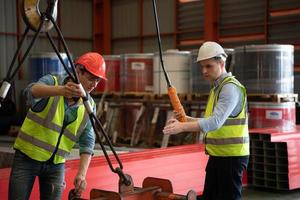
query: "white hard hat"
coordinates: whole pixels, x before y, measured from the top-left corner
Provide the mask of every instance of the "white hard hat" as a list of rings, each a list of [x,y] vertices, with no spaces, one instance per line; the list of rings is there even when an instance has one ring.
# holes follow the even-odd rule
[[[221,57],[222,60],[225,61],[227,57],[227,55],[222,47],[222,46],[215,42],[208,41],[204,43],[203,43],[201,47],[199,48],[197,60],[196,62],[197,62],[208,59],[216,57]]]

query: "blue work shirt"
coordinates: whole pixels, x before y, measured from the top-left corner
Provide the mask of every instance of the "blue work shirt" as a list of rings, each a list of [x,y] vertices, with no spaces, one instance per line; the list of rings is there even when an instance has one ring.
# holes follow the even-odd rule
[[[207,133],[207,132],[215,130],[221,127],[229,116],[234,116],[238,115],[241,111],[242,109],[243,99],[243,95],[241,91],[238,86],[232,83],[226,83],[222,88],[220,92],[218,100],[216,105],[214,108],[213,113],[210,117],[206,118],[200,118],[198,119],[198,123],[202,132]],[[231,72],[227,73],[225,73],[220,76],[215,82],[214,80],[213,87],[215,88],[220,85],[224,78],[229,77],[227,76],[232,76]]]
[[[29,84],[25,89],[24,92],[27,98],[27,105],[29,105],[33,111],[38,112],[43,110],[47,103],[48,98],[35,98],[33,97],[31,89],[33,85],[37,83],[40,84],[50,85],[54,85],[54,81],[53,76],[49,74],[42,77],[37,81],[39,82]],[[80,154],[83,153],[87,153],[93,155],[94,151],[95,141],[95,135],[90,121],[89,119],[84,129],[82,134],[80,135],[78,143],[79,143],[79,150]],[[67,99],[65,97],[64,99],[64,104],[65,112],[64,121],[64,125],[69,123],[75,120],[77,116],[77,110],[80,104],[78,103],[73,104],[75,105],[68,105]],[[66,81],[66,77],[60,77],[64,82]],[[94,106],[93,111],[94,109],[94,114],[96,111],[96,106]],[[91,98],[89,94],[87,98]]]

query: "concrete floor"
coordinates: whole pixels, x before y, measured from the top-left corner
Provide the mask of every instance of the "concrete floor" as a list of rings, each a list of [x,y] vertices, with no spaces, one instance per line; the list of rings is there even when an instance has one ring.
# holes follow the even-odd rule
[[[300,200],[300,189],[291,191],[279,191],[273,190],[263,189],[252,187],[247,187],[243,189],[243,200]]]

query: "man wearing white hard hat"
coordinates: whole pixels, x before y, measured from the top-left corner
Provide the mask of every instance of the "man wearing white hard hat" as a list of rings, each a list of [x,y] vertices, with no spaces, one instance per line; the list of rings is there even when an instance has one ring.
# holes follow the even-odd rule
[[[172,119],[168,121],[168,125],[163,130],[164,134],[176,134],[182,132],[191,132],[200,131],[204,134],[203,139],[205,146],[206,153],[210,156],[206,168],[206,173],[205,184],[203,194],[199,199],[210,200],[241,200],[242,178],[243,172],[247,167],[249,156],[249,143],[246,90],[244,87],[231,73],[226,71],[225,64],[227,56],[223,49],[218,43],[209,41],[201,46],[198,53],[197,61],[205,79],[210,82],[212,86],[206,108],[204,118],[197,118],[187,117],[187,122],[178,122],[178,113],[175,115],[177,119]]]

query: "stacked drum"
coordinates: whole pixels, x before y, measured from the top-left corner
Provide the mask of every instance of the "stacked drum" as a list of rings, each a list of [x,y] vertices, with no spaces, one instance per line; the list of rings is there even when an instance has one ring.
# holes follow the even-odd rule
[[[280,96],[285,96],[287,97],[293,95],[294,78],[293,74],[294,54],[294,47],[291,45],[250,45],[246,46],[238,47],[234,49],[234,74],[243,84],[247,89],[249,104],[249,124],[251,128],[277,127],[285,129],[289,129],[294,128],[295,122],[295,99],[289,100],[289,98],[285,98],[281,99]],[[268,96],[278,97],[265,102],[260,101]]]
[[[249,93],[272,94],[293,93],[294,79],[293,73],[294,57],[294,47],[291,45],[249,45],[249,46],[236,47],[234,51],[235,67],[234,71],[239,80],[242,80]]]
[[[296,114],[295,106],[295,102],[283,102],[279,103],[273,102],[249,102],[249,108],[250,116],[249,123],[250,127],[254,128],[275,127],[279,127],[283,129],[284,130],[289,130],[289,129],[294,127],[296,119],[295,112]]]
[[[122,55],[122,67],[120,76],[121,78],[121,88],[122,92],[126,93],[127,92],[152,92],[153,90],[153,54],[149,53],[147,54],[145,53],[141,54],[143,53],[139,54],[126,54]]]
[[[178,93],[185,94],[189,92],[189,79],[190,73],[191,53],[188,51],[168,50],[163,53],[163,61],[165,69],[169,76],[172,85],[176,88]],[[160,60],[159,53],[154,54],[153,64],[154,68],[153,73],[153,81],[154,93],[159,94],[167,94],[167,83],[162,69]]]
[[[29,59],[29,66],[30,70],[28,73],[28,77],[29,81],[36,81],[43,76],[47,74],[58,75],[62,75],[66,74],[66,72],[56,53],[52,52],[48,52],[44,53],[40,53],[32,54]],[[60,54],[64,61],[67,67],[71,67],[68,61],[66,53],[62,53]]]
[[[98,84],[96,90],[98,92],[102,92],[106,90],[106,91],[113,92],[119,92],[120,90],[120,75],[121,59],[120,55],[106,55],[102,57],[104,58],[106,65],[106,73],[107,81],[105,81],[101,80]]]

